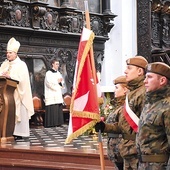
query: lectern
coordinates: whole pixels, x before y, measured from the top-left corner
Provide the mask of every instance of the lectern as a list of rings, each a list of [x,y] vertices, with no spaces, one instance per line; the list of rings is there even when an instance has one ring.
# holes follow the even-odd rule
[[[18,82],[18,81],[3,77],[0,76],[0,142],[2,143],[8,141],[13,141],[14,139],[13,134],[15,123],[15,107],[14,94],[14,90],[16,89]]]

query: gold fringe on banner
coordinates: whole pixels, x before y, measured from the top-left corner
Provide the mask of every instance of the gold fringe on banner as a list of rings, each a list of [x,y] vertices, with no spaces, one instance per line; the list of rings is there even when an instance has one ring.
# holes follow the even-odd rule
[[[99,113],[94,113],[96,112],[92,113],[94,112],[83,111],[79,111],[73,110],[72,116],[73,114],[74,117],[78,117],[87,118],[99,120],[100,118],[100,117]]]
[[[69,136],[67,138],[65,142],[66,144],[71,142],[72,140],[76,138],[82,134],[87,131],[87,129],[94,127],[94,126],[97,122],[97,120],[92,120],[92,121],[82,127],[73,133]]]

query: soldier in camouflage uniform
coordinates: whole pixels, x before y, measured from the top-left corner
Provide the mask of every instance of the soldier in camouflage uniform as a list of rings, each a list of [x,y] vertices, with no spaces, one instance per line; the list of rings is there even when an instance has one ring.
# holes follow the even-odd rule
[[[123,111],[122,113],[119,113],[118,118],[118,122],[117,122],[113,124],[104,124],[102,121],[96,124],[95,127],[96,131],[100,130],[106,132],[115,132],[115,133],[119,132],[123,135],[123,139],[121,141],[119,145],[119,149],[120,153],[123,158],[124,162],[124,170],[137,170],[138,162],[137,152],[135,140],[136,133],[131,126],[127,120]],[[127,94],[128,102],[130,109],[134,112],[137,117],[139,117],[142,111],[144,102],[145,94],[144,80],[145,70],[146,65],[148,64],[146,59],[144,57],[140,56],[135,56],[137,57],[130,58],[126,61],[127,65],[127,67],[125,71],[126,76],[126,80],[128,83],[128,89],[130,90]]]
[[[148,64],[147,69],[146,77],[144,81],[146,89],[146,98],[145,105],[140,117],[138,131],[136,138],[137,149],[140,157],[139,162],[139,166],[138,170],[170,170],[170,160],[168,161],[170,158],[170,67],[164,63],[158,62]]]
[[[122,107],[124,104],[125,100],[125,96],[128,90],[127,87],[126,77],[124,76],[118,76],[114,81],[115,88],[114,95],[115,95],[114,102],[115,107],[114,109],[109,115],[106,121],[106,123],[114,123],[118,121],[118,117],[117,115],[122,112]],[[122,138],[122,135],[118,133],[108,133],[107,148],[107,155],[110,161],[112,161],[115,165],[115,169],[122,170],[123,170],[123,161],[122,157],[121,157],[119,152],[118,145],[120,142]]]

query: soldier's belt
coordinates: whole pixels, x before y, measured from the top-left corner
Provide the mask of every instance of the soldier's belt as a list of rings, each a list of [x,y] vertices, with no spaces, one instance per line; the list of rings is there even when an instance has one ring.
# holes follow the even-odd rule
[[[122,135],[123,139],[126,140],[135,140],[136,136],[136,135],[123,134]]]
[[[122,134],[119,134],[109,133],[107,134],[109,138],[117,138],[122,137]]]
[[[162,154],[159,154],[155,155],[141,155],[141,161],[144,162],[154,162],[161,163],[168,162],[169,156],[170,155]]]

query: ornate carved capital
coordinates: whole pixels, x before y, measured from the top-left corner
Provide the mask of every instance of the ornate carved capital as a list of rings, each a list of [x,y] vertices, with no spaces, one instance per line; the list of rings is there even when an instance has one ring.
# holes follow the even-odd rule
[[[105,15],[103,16],[104,28],[104,34],[102,35],[107,36],[108,36],[108,34],[114,26],[114,23],[111,21],[114,21],[114,18],[118,16],[117,15],[111,14],[109,15]]]

